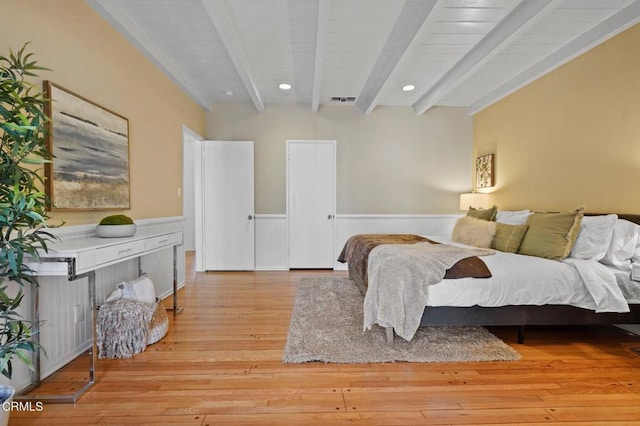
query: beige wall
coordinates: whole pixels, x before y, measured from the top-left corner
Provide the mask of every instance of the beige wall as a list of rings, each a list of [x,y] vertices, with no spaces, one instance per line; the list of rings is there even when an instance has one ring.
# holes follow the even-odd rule
[[[423,115],[416,115],[411,108],[391,107],[379,107],[369,116],[352,106],[321,107],[319,113],[313,113],[308,106],[268,106],[264,112],[257,113],[251,105],[215,105],[207,116],[206,138],[214,140],[255,140],[256,212],[264,214],[285,213],[286,173],[286,140],[307,139],[337,140],[337,212],[344,214],[385,214],[458,213],[459,193],[470,190],[471,174],[470,170],[472,138],[471,118],[461,108],[436,108]]]
[[[204,130],[205,112],[185,95],[151,63],[82,0],[3,0],[1,8],[0,45],[3,54],[7,54],[9,49],[18,50],[26,41],[31,41],[29,49],[40,64],[53,70],[41,73],[42,79],[47,79],[129,119],[131,202],[131,210],[123,211],[134,219],[182,215],[182,200],[177,195],[177,188],[182,186],[182,124],[186,125],[202,134]],[[53,218],[65,220],[68,224],[93,223],[111,212],[56,212]]]
[[[640,213],[640,203],[636,197],[640,171],[640,24],[611,39],[474,116],[474,154],[479,155],[494,152],[496,156],[496,185],[493,198],[500,209],[530,208],[552,210],[563,210],[585,205],[586,211]]]

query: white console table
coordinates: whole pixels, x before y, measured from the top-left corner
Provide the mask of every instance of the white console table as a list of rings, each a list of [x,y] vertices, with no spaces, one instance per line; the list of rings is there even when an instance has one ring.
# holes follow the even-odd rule
[[[173,308],[174,316],[183,309],[178,307],[177,294],[177,246],[182,245],[182,231],[161,231],[143,228],[138,230],[134,236],[122,238],[103,238],[95,237],[64,241],[55,241],[48,244],[48,253],[41,253],[41,261],[30,265],[38,276],[66,276],[70,282],[86,277],[88,281],[88,295],[91,317],[92,342],[90,352],[89,380],[79,391],[69,395],[39,395],[29,393],[41,384],[41,362],[39,349],[35,355],[35,369],[33,383],[15,398],[19,400],[35,400],[53,402],[77,402],[95,383],[97,359],[96,330],[96,305],[95,272],[99,269],[133,259],[138,259],[138,271],[142,274],[141,257],[162,249],[173,247]],[[35,285],[32,291],[32,310],[35,324],[40,322],[39,301],[39,290]],[[39,334],[35,334],[36,342],[39,343]]]

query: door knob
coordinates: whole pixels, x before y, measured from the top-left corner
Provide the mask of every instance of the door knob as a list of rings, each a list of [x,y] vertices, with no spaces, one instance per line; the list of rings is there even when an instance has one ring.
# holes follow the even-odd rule
[[[329,214],[328,217],[329,220],[333,219],[333,215]]]
[[[252,220],[253,218],[253,216],[252,215],[248,215],[248,220]]]

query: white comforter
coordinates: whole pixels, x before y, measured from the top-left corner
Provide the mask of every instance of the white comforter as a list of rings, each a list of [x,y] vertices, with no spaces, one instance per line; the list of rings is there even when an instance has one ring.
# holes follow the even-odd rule
[[[548,304],[569,305],[594,310],[598,312],[628,312],[629,308],[612,272],[599,262],[570,259],[561,262],[535,257],[499,252],[494,255],[481,258],[487,265],[493,276],[487,279],[467,278],[441,281],[428,287],[426,306],[454,306],[463,307],[474,306],[493,307],[509,305],[543,305]],[[430,237],[432,240],[463,247],[467,246],[451,242],[441,237]],[[394,324],[379,322],[374,318],[374,322],[384,326],[394,326]],[[369,291],[378,284],[369,281]],[[383,306],[378,306],[377,311],[388,309]],[[384,305],[384,299],[377,302]],[[370,271],[373,266],[369,264]]]

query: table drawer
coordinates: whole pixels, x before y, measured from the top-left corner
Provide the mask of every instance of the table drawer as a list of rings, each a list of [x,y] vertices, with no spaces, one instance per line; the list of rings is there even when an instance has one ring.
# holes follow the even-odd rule
[[[144,251],[145,247],[144,241],[134,241],[132,242],[124,243],[79,253],[77,268],[79,270],[84,270],[120,259],[133,256]]]
[[[176,233],[167,234],[151,238],[145,239],[145,251],[152,250],[163,247],[176,245],[182,242],[182,232],[174,232]]]

